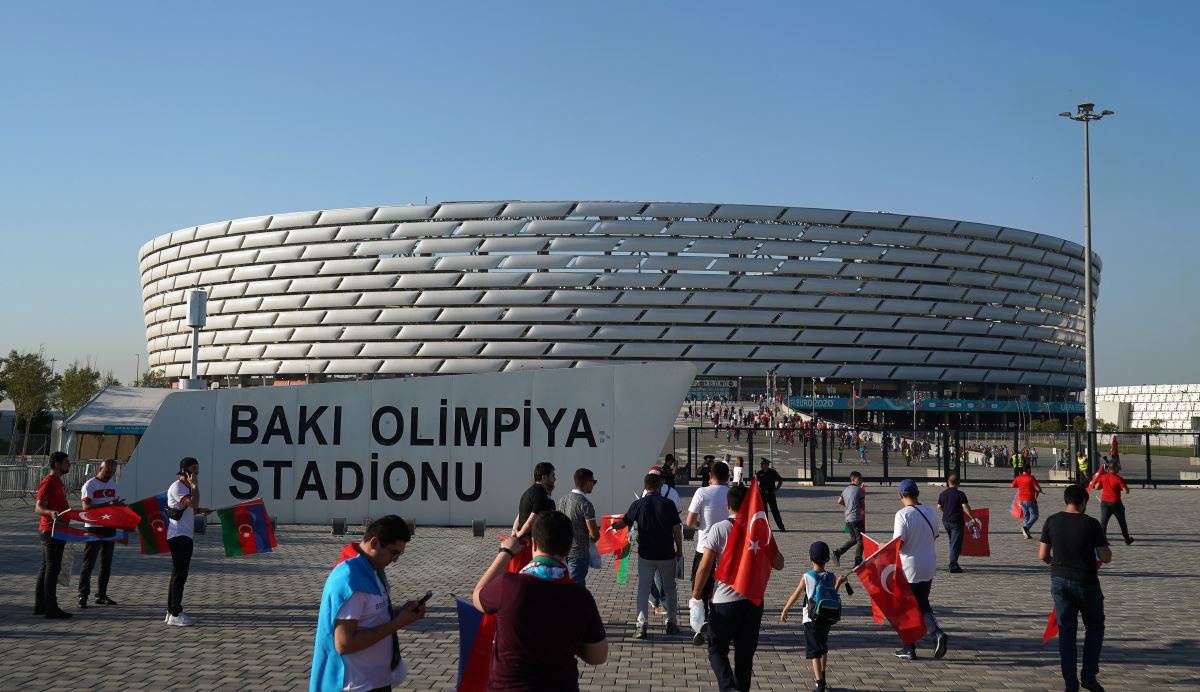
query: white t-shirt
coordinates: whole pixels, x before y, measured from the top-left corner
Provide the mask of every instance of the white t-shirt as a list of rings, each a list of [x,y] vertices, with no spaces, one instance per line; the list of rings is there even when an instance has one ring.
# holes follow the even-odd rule
[[[98,507],[110,504],[117,499],[116,478],[101,482],[98,478],[92,477],[83,484],[81,491],[81,500],[87,500],[90,507]],[[96,526],[96,523],[84,522],[85,528]]]
[[[194,532],[194,510],[190,505],[184,509],[180,520],[168,519],[167,539],[183,536],[191,538]],[[177,480],[169,487],[167,495],[168,506],[178,508],[184,497],[191,495],[191,488],[181,480]]]
[[[689,505],[688,513],[698,513],[699,517],[698,531],[696,545],[696,552],[701,554],[704,550],[703,545],[708,529],[715,524],[728,518],[727,496],[729,488],[722,484],[715,484],[699,488],[693,496]]]
[[[391,685],[392,636],[384,637],[366,649],[342,656],[345,666],[343,690],[355,691],[370,690]],[[359,628],[371,628],[386,624],[391,618],[385,589],[376,575],[375,580],[380,589],[381,595],[356,592],[344,603],[336,615],[336,620],[356,620]]]
[[[901,563],[906,577],[910,583],[930,581],[935,577],[937,558],[935,539],[939,535],[938,530],[939,521],[933,509],[925,505],[916,505],[903,507],[895,516],[893,538],[900,537],[902,542],[900,548]]]

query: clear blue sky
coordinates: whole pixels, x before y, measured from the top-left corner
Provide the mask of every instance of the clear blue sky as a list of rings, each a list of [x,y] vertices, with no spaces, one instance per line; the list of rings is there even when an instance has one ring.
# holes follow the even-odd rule
[[[1200,381],[1200,253],[1196,246],[1199,143],[1192,118],[1200,111],[1194,29],[1200,22],[1200,4],[1188,2],[922,3],[751,3],[347,3],[78,3],[9,4],[0,35],[0,350],[44,348],[59,364],[88,359],[126,381],[146,354],[136,250],[155,235],[209,221],[298,210],[468,199],[661,199],[885,210],[1014,226],[1082,241],[1081,127],[1055,115],[1087,100],[1118,112],[1093,128],[1094,240],[1104,262],[1097,332],[1099,384]]]

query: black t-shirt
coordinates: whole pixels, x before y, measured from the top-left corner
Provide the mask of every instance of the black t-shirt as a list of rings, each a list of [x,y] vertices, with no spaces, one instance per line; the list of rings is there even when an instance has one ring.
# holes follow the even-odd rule
[[[543,486],[535,483],[528,488],[522,495],[519,502],[518,527],[523,526],[530,514],[534,514],[544,511],[555,510],[556,506]]]
[[[1063,511],[1050,516],[1044,523],[1040,541],[1051,546],[1051,575],[1087,583],[1098,583],[1096,563],[1098,559],[1095,549],[1109,545],[1099,521],[1085,513],[1074,513]]]
[[[964,519],[963,504],[969,504],[966,494],[957,488],[946,488],[938,497],[937,504],[941,505],[943,514],[943,522],[950,524],[960,524],[964,523]]]
[[[673,527],[682,523],[674,503],[657,493],[650,493],[632,503],[622,521],[626,524],[636,524],[638,529],[638,556],[648,560],[664,560],[673,559],[676,555]]]
[[[776,488],[783,478],[779,474],[774,468],[769,468],[765,470],[760,470],[755,473],[760,492],[764,494],[773,494]]]

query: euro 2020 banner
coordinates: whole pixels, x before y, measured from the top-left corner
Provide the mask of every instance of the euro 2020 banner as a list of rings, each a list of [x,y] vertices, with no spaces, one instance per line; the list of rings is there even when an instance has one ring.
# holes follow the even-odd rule
[[[601,482],[591,497],[599,514],[625,510],[631,493],[640,491],[645,470],[655,461],[696,371],[690,363],[668,363],[381,380],[288,386],[177,392],[166,398],[122,475],[120,491],[126,498],[162,493],[175,478],[180,458],[191,455],[201,462],[201,502],[213,508],[260,496],[281,522],[324,523],[334,516],[354,521],[396,513],[426,525],[466,525],[477,518],[503,525],[513,521],[519,496],[531,482],[533,465],[548,460],[557,471],[556,497],[571,491],[574,469],[587,466]]]

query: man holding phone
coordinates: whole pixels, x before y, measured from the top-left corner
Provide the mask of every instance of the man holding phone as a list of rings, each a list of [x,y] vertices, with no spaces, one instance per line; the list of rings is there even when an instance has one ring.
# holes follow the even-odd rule
[[[168,591],[168,612],[164,622],[173,626],[191,626],[195,621],[183,611],[182,603],[184,587],[187,581],[193,552],[194,517],[197,512],[203,517],[211,511],[200,506],[199,463],[194,457],[185,457],[180,462],[178,478],[167,490],[167,515],[168,519],[167,536],[172,562],[172,569]]]
[[[361,542],[352,546],[354,555],[339,561],[327,579],[322,593],[310,682],[311,692],[338,690],[368,691],[391,688],[405,679],[407,670],[400,653],[397,632],[426,616],[426,603],[434,594],[428,591],[421,600],[409,601],[396,609],[391,603],[385,569],[403,554],[412,536],[408,524],[399,516],[387,515],[368,525]]]

